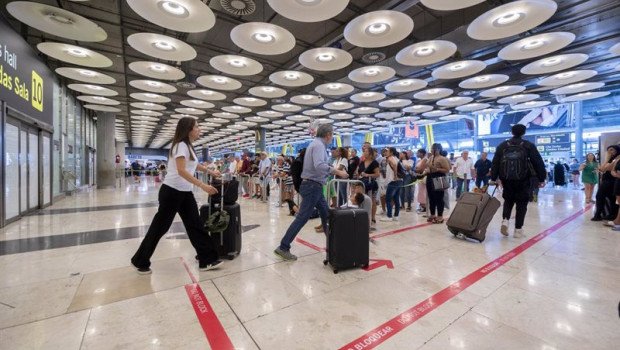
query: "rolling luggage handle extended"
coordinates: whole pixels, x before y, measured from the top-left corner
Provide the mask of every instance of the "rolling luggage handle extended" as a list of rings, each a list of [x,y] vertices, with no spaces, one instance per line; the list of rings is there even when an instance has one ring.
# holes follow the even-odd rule
[[[221,181],[220,196],[220,211],[224,211],[224,180],[222,177]],[[212,205],[211,200],[211,196],[208,197],[209,202],[208,209],[208,217],[211,217],[212,212],[211,211]],[[224,236],[223,231],[221,235],[220,233],[220,245],[224,246]]]

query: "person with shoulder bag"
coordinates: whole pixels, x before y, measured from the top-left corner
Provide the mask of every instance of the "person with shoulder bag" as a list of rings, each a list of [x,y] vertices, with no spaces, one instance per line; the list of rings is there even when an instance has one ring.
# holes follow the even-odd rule
[[[404,170],[398,158],[399,153],[393,146],[388,149],[386,160],[386,183],[387,181],[386,196],[387,216],[380,221],[399,221],[400,203],[400,199],[399,195],[401,188],[403,185],[403,179],[405,176]],[[392,213],[392,204],[394,204],[394,213]]]
[[[451,166],[449,160],[441,155],[443,149],[440,143],[434,143],[431,148],[431,155],[426,165],[426,169],[427,179],[426,184],[428,196],[428,201],[430,213],[427,222],[431,222],[436,224],[440,224],[444,222],[443,214],[444,208],[444,191],[450,188],[450,184],[445,175],[450,172]]]
[[[364,160],[361,161],[357,171],[358,177],[364,184],[366,194],[372,199],[372,205],[371,222],[372,224],[376,223],[376,217],[377,205],[376,200],[379,187],[378,186],[377,179],[381,176],[379,163],[375,160],[375,150],[370,147],[365,147],[363,150],[363,156]]]
[[[406,210],[407,212],[411,211],[411,205],[413,201],[414,197],[414,186],[410,185],[415,181],[414,166],[414,160],[410,158],[409,153],[411,151],[404,151],[400,153],[400,161],[405,172],[405,176],[403,180],[403,187],[400,193],[401,209],[405,209],[405,202],[407,205]]]

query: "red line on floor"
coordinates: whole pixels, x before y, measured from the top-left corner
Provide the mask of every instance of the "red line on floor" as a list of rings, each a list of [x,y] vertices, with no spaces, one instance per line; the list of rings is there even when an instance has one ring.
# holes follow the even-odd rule
[[[217,350],[234,350],[235,348],[212,308],[202,290],[199,284],[185,285],[186,291],[209,343],[212,349]]]
[[[370,238],[374,239],[396,234],[406,231],[415,229],[428,226],[433,225],[433,223],[426,223],[418,225],[403,228],[396,230],[382,233],[370,236]]]
[[[325,252],[326,250],[326,248],[322,248],[306,241],[300,238],[296,238],[295,241],[299,243],[307,246],[319,252]]]
[[[568,217],[546,230],[542,232],[510,251],[440,291],[432,296],[409,309],[339,349],[340,350],[354,350],[361,349],[368,350],[373,349],[432,311],[451,299],[481,279],[505,264],[541,240],[548,236],[591,209],[592,205],[588,205],[583,209]]]
[[[185,289],[188,296],[203,330],[212,349],[215,350],[234,350],[235,348],[211,306],[206,297],[201,287],[198,283],[195,277],[189,268],[184,258],[181,257],[181,260],[193,283],[194,284],[185,285]]]

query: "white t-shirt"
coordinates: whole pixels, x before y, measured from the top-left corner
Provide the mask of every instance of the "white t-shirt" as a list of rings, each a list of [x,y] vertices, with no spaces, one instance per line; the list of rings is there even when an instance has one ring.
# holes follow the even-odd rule
[[[229,173],[234,174],[236,174],[237,162],[238,161],[233,160],[233,161],[229,163],[228,170],[229,168]]]
[[[405,171],[409,171],[409,170],[413,171],[414,170],[413,165],[414,167],[414,161],[411,159],[407,160],[402,160],[401,163],[402,164]],[[407,169],[407,166],[411,167],[409,168],[411,169]]]
[[[272,164],[270,159],[269,158],[265,158],[265,159],[260,161],[259,166],[259,176],[263,176],[263,174],[266,174],[266,177],[270,177],[271,172],[271,168]]]
[[[343,171],[347,172],[348,168],[348,161],[346,158],[342,157],[343,158],[338,158],[334,160],[332,164],[334,169],[340,170],[339,168],[340,166],[344,166]]]
[[[193,187],[193,184],[184,179],[179,175],[176,163],[176,158],[184,157],[186,161],[186,170],[193,175],[196,171],[198,163],[196,155],[192,151],[195,161],[190,161],[190,148],[183,142],[179,142],[174,148],[171,153],[168,163],[168,172],[163,183],[179,191],[188,192],[192,191]]]
[[[471,171],[472,167],[473,169],[473,161],[470,157],[466,160],[465,160],[461,157],[455,160],[454,166],[456,169],[456,173],[457,177],[462,178],[464,178],[464,175],[467,174],[467,179],[471,179],[472,176]]]

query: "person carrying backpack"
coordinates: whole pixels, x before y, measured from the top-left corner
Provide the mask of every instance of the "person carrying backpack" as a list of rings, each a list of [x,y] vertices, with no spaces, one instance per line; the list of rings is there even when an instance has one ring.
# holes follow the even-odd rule
[[[521,124],[517,124],[512,127],[513,138],[503,142],[498,146],[492,162],[491,180],[490,184],[494,185],[499,177],[503,186],[503,192],[504,204],[501,231],[503,235],[508,236],[508,227],[512,209],[516,205],[516,217],[514,238],[524,238],[523,225],[529,199],[530,183],[530,177],[536,176],[538,180],[540,189],[545,186],[546,170],[541,156],[534,144],[522,138],[526,131],[526,127]]]

